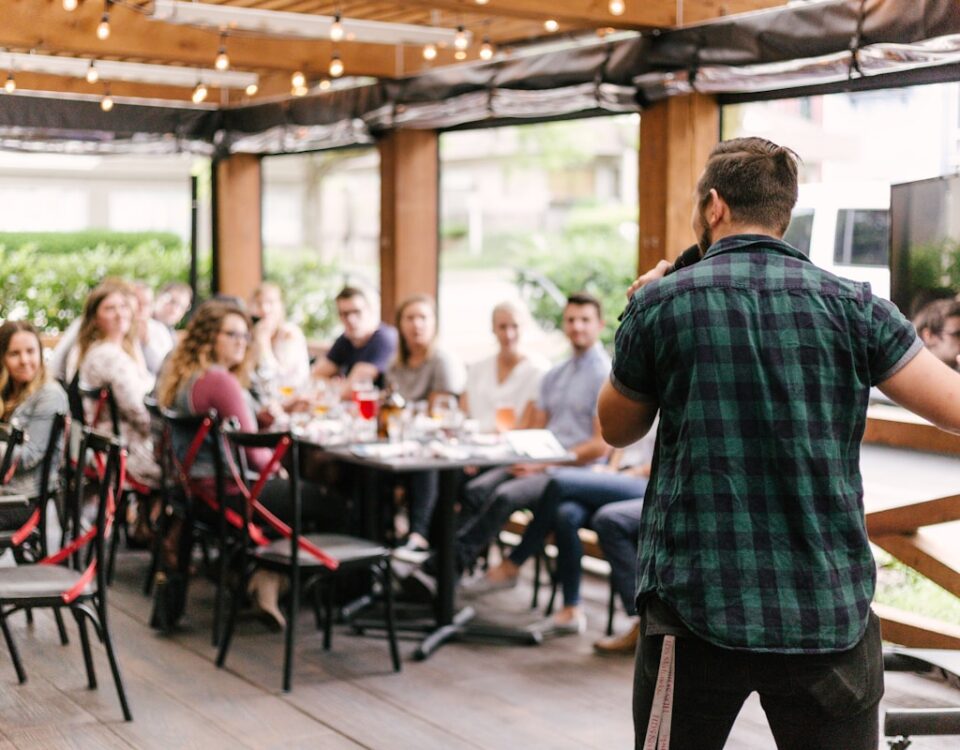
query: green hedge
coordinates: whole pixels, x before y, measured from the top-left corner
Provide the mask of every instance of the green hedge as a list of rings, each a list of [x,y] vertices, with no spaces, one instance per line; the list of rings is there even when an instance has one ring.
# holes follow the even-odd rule
[[[165,233],[130,233],[80,232],[72,233],[0,234],[0,320],[10,317],[30,320],[45,333],[61,332],[79,315],[88,291],[108,275],[144,281],[155,288],[169,281],[187,281],[190,260],[189,251],[175,236]],[[210,258],[202,258],[200,273],[202,280],[210,277]],[[112,237],[118,244],[110,243]]]

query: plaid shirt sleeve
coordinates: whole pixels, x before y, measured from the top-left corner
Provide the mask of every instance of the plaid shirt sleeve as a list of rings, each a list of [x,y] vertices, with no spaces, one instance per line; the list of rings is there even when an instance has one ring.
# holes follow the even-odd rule
[[[924,346],[913,326],[902,314],[896,306],[884,299],[873,297],[872,302],[872,309],[869,322],[868,341],[868,351],[872,386],[881,383],[894,375],[913,359]]]
[[[642,294],[638,293],[631,299],[615,338],[615,348],[610,379],[614,388],[626,397],[636,401],[657,401],[656,378],[654,364],[654,353],[649,343],[649,337],[644,329],[645,317],[642,310]]]

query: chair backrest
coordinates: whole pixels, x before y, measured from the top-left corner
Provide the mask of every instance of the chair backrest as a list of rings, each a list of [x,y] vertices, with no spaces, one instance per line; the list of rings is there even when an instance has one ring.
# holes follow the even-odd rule
[[[23,431],[15,425],[10,423],[0,423],[0,442],[5,442],[5,448],[2,459],[0,462],[0,484],[5,484],[8,480],[8,476],[14,464],[14,457],[16,448],[24,442],[25,436]]]
[[[93,457],[93,464],[98,467],[97,476],[78,472],[73,501],[78,508],[91,488],[96,488],[97,505],[96,530],[91,549],[91,559],[96,562],[96,577],[99,594],[104,597],[107,586],[107,544],[112,534],[117,532],[114,515],[121,488],[121,454],[123,447],[119,438],[101,433],[85,426],[82,431],[79,454],[82,462]],[[79,555],[74,559],[79,560]]]
[[[59,477],[58,470],[63,459],[64,455],[62,440],[65,433],[67,418],[65,414],[58,413],[54,415],[50,431],[49,438],[41,463],[41,471],[37,501],[37,507],[40,511],[39,524],[40,548],[43,555],[47,555],[47,527],[46,516],[47,502],[51,496],[51,477]]]
[[[222,497],[226,483],[220,433],[221,427],[220,420],[215,409],[201,414],[190,414],[161,407],[157,407],[165,426],[165,443],[170,466],[173,471],[173,482],[180,484],[184,492],[190,493],[189,483],[185,483],[180,475],[181,470],[186,469],[187,479],[191,480],[197,477],[195,460],[188,461],[188,454],[192,446],[195,450],[195,459],[212,464],[216,495]],[[208,432],[200,445],[193,445],[202,428]],[[193,465],[184,466],[185,461]]]
[[[299,444],[295,436],[288,432],[247,433],[224,427],[223,434],[230,446],[232,460],[235,467],[246,467],[245,455],[247,450],[264,448],[276,453],[282,442],[286,442],[285,457],[289,459],[285,464],[290,467],[289,476],[289,495],[292,517],[290,525],[292,549],[297,549],[302,525],[302,509]],[[239,477],[234,477],[244,483],[248,491],[254,490],[269,478],[263,473],[271,468],[268,466],[258,474],[256,480],[251,480],[250,473],[243,470],[238,471]],[[245,516],[247,521],[253,520],[252,508],[247,503]],[[293,555],[293,564],[297,565],[297,555]]]
[[[85,404],[90,403],[95,404],[95,414],[101,417],[105,409],[114,436],[120,436],[120,419],[119,410],[110,385],[96,387],[84,387],[80,385],[78,372],[68,386],[67,393],[71,416],[78,425],[85,425],[96,427],[96,418],[90,422],[86,419]]]

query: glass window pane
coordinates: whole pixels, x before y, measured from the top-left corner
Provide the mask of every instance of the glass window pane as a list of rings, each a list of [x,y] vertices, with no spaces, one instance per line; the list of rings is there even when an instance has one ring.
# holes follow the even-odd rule
[[[794,212],[789,226],[784,236],[784,241],[809,256],[814,215],[812,210],[799,209]]]
[[[889,212],[884,210],[841,209],[838,213],[835,244],[834,261],[839,264],[865,266],[887,266],[889,255]]]

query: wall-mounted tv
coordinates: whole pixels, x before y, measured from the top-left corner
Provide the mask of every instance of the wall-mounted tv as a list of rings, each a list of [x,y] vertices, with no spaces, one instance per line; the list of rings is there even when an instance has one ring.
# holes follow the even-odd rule
[[[960,291],[960,175],[951,175],[891,186],[890,221],[890,241],[891,299],[907,317],[913,318],[917,311],[933,300],[957,296]]]

